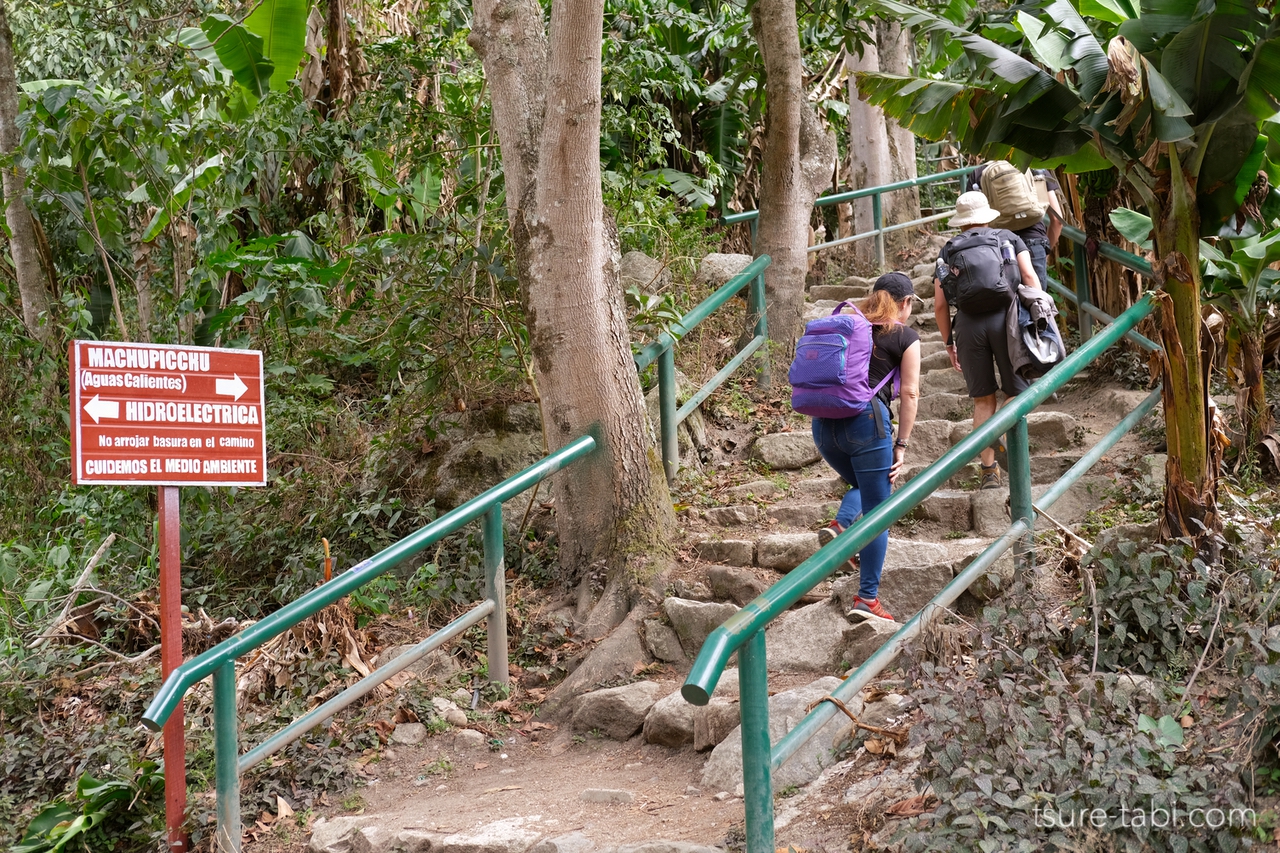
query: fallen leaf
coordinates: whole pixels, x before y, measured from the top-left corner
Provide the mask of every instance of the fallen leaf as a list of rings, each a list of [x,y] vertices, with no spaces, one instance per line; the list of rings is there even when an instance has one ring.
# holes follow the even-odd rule
[[[877,686],[872,685],[864,688],[862,692],[864,703],[870,703],[875,702],[888,695],[888,692]]]
[[[885,749],[884,742],[878,739],[870,738],[864,743],[864,747],[868,753],[875,755],[879,755],[883,753]]]
[[[257,823],[264,826],[268,826],[276,820],[276,816],[272,815],[268,811],[263,811],[260,815]]]
[[[484,762],[479,762],[474,765],[473,769],[478,771],[486,768],[490,765]]]
[[[282,796],[277,795],[277,819],[285,819],[294,816],[295,811]]]
[[[895,803],[886,809],[884,814],[900,817],[912,817],[924,814],[932,809],[933,805],[937,802],[936,798],[930,795],[919,795]]]

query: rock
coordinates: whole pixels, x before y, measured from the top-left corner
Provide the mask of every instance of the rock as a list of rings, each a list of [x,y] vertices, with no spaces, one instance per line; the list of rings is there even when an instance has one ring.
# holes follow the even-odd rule
[[[708,443],[706,435],[705,421],[699,407],[677,426],[677,448],[682,466],[696,469],[701,467],[702,452],[707,448]],[[659,388],[656,384],[645,396],[645,407],[650,427],[655,437],[660,436],[660,411]],[[681,406],[697,392],[697,388],[682,371],[676,369],[676,406]]]
[[[1043,453],[1047,451],[1064,449],[1075,444],[1077,425],[1075,418],[1064,412],[1034,411],[1026,416],[1029,442],[1033,453]]]
[[[951,434],[954,425],[948,420],[923,420],[916,420],[911,433],[906,459],[931,463],[935,461],[948,451],[952,447]]]
[[[693,548],[699,559],[709,562],[726,564],[732,566],[750,566],[754,564],[755,556],[755,542],[745,540],[731,540],[710,539],[697,543]],[[713,595],[716,587],[712,586]]]
[[[1040,499],[1049,486],[1033,486],[1032,490],[1033,502],[1051,515],[1056,520],[1065,525],[1070,526],[1084,520],[1087,512],[1102,505],[1108,493],[1116,489],[1116,482],[1113,477],[1105,475],[1086,475],[1076,482],[1057,500],[1049,506],[1042,505]],[[1036,530],[1057,530],[1045,518],[1037,518]]]
[[[408,722],[397,724],[390,737],[391,742],[404,745],[415,745],[420,743],[426,738],[427,732],[426,727],[423,723]]]
[[[463,419],[457,427],[446,430],[435,442],[435,450],[410,472],[408,480],[416,485],[420,483],[441,512],[456,507],[541,459],[545,454],[540,419],[536,405],[531,407],[531,418],[516,405],[477,412]],[[532,493],[527,492],[512,499],[504,508],[509,524],[518,526]]]
[[[902,626],[895,622],[887,622],[876,619],[866,619],[851,627],[845,634],[845,641],[844,659],[851,669],[861,665],[877,651]]]
[[[1143,455],[1139,469],[1145,478],[1153,483],[1163,483],[1169,455],[1163,453]]]
[[[850,786],[843,795],[842,802],[849,804],[856,804],[860,807],[884,808],[917,795],[917,775],[919,760],[899,766],[889,766],[880,772],[859,781]]]
[[[1081,458],[1080,454],[1069,454],[1065,453],[1048,456],[1034,455],[1030,459],[1032,479],[1033,484],[1054,483]]]
[[[483,733],[472,729],[464,729],[458,730],[455,734],[455,738],[460,742],[469,746],[480,746],[486,744],[486,739]]]
[[[439,683],[445,683],[459,671],[459,667],[448,653],[442,649],[435,649],[407,667],[403,672],[409,672],[422,679],[432,679]],[[374,668],[380,668],[416,647],[412,643],[388,647],[381,652],[375,660]]]
[[[614,740],[627,740],[641,730],[646,716],[657,700],[662,691],[661,686],[651,681],[642,681],[618,687],[595,691],[581,697],[573,714],[572,726],[575,731],[589,731],[598,730]]]
[[[818,548],[818,538],[815,532],[796,534],[774,534],[763,537],[757,542],[757,564],[763,567],[786,571],[794,568],[816,552]]]
[[[965,395],[948,393],[934,393],[920,399],[917,411],[917,417],[926,420],[931,420],[935,419],[953,421],[970,416],[972,412],[972,400]]]
[[[468,719],[465,712],[458,708],[454,708],[445,712],[443,716],[444,720],[452,726],[459,728],[465,727],[468,723]]]
[[[714,595],[720,600],[729,600],[741,607],[764,592],[767,586],[750,571],[722,566],[710,566],[707,571],[707,580]],[[754,543],[744,543],[751,546],[751,553],[754,557]]]
[[[774,470],[792,470],[801,468],[818,461],[821,457],[809,432],[791,432],[759,436],[751,449],[751,457],[759,460]]]
[[[947,548],[939,544],[935,543],[895,538],[891,537],[888,542],[885,566],[907,566],[930,565],[946,561],[949,557]]]
[[[626,804],[634,801],[634,795],[628,791],[616,789],[600,789],[586,789],[579,793],[579,799],[584,802],[600,804]]]
[[[774,789],[780,790],[791,785],[802,785],[817,777],[823,768],[833,763],[835,753],[848,737],[850,721],[842,714],[836,714],[772,776]],[[806,716],[808,706],[829,694],[841,684],[840,678],[828,676],[803,687],[778,693],[768,699],[769,734],[770,742],[775,744]],[[741,728],[737,727],[720,745],[713,750],[704,768],[701,786],[718,791],[734,791],[742,782]],[[856,716],[862,712],[862,699],[855,697],[846,703]]]
[[[799,481],[793,485],[792,490],[794,495],[798,498],[841,498],[848,489],[848,484],[842,479],[838,477],[824,477]]]
[[[672,595],[678,598],[701,602],[711,602],[715,598],[710,589],[703,583],[680,578],[676,578],[671,585]]]
[[[865,286],[853,286],[842,284],[835,285],[814,285],[809,288],[809,298],[813,300],[829,300],[837,302],[854,300],[862,298],[866,294],[867,290]]]
[[[466,708],[470,707],[473,697],[473,693],[465,688],[457,688],[450,694],[450,698],[456,703],[459,708]]]
[[[663,610],[680,640],[681,645],[688,657],[695,657],[710,632],[739,610],[737,606],[727,603],[704,603],[669,597],[662,602]]]
[[[928,356],[922,356],[920,370],[922,374],[939,369],[953,369],[948,355],[944,352],[938,352]],[[913,325],[917,325],[921,328],[936,328],[936,322],[933,317],[917,314],[913,319]]]
[[[653,657],[658,660],[683,665],[687,664],[688,660],[680,644],[678,636],[670,626],[656,619],[646,619],[643,624],[646,645]]]
[[[649,660],[639,624],[642,618],[634,610],[603,640],[596,646],[582,664],[560,683],[546,699],[538,712],[541,719],[556,717],[570,707],[582,695],[602,684],[613,683],[632,678],[636,665]]]
[[[1012,547],[998,558],[985,574],[977,578],[968,588],[967,592],[983,602],[990,601],[996,597],[1012,583],[1016,574],[1016,567]],[[967,567],[982,551],[978,551],[968,558],[964,559],[961,568]]]
[[[905,621],[919,611],[944,587],[953,579],[954,573],[949,561],[930,564],[902,563],[887,563],[882,575],[878,594],[884,605],[899,621]],[[852,597],[857,593],[855,582],[849,588],[846,611],[852,607]],[[847,579],[856,582],[856,577]]]
[[[444,838],[445,834],[412,829],[406,829],[397,834],[391,846],[392,853],[431,853]]]
[[[914,291],[916,295],[922,299],[931,299],[935,297],[934,284],[934,272],[932,268],[922,274],[914,274],[911,276]]]
[[[971,496],[968,492],[949,490],[940,490],[934,492],[918,505],[917,511],[924,519],[939,523],[949,530],[956,531],[969,531],[972,522],[971,507]]]
[[[769,517],[775,519],[780,525],[788,527],[809,528],[817,527],[829,522],[834,518],[839,508],[839,502],[829,502],[821,504],[799,505],[783,505],[771,507],[768,513]]]
[[[389,828],[371,825],[362,828],[351,838],[351,853],[383,853],[389,849],[395,840],[395,832]]]
[[[733,526],[750,524],[759,517],[759,508],[754,505],[719,507],[703,510],[703,516],[709,523],[719,526]]]
[[[726,490],[725,494],[733,500],[748,500],[753,498],[760,500],[770,500],[784,494],[784,488],[769,480],[757,480],[741,485],[732,487]]]
[[[677,841],[652,841],[620,846],[607,853],[724,853],[723,848],[705,846],[689,842]]]
[[[543,839],[527,851],[527,853],[596,853],[597,848],[593,841],[580,833],[575,832],[565,835]]]
[[[864,724],[881,727],[891,727],[896,724],[897,719],[906,714],[911,704],[911,700],[905,695],[894,693],[890,693],[880,697],[877,701],[864,704],[863,712],[859,719]]]
[[[622,256],[619,267],[619,276],[623,290],[634,286],[644,293],[657,293],[671,284],[671,272],[664,264],[642,252],[632,250]]]
[[[973,530],[981,537],[994,538],[1004,534],[1010,525],[1011,521],[1007,504],[1008,498],[1007,478],[1002,471],[1003,488],[997,489],[977,490],[972,495],[972,505]]]
[[[921,376],[920,385],[920,392],[923,397],[939,393],[949,393],[967,396],[967,386],[963,374],[948,365],[933,369]],[[911,438],[914,445],[915,436],[914,431]]]
[[[514,817],[487,824],[475,830],[446,836],[432,849],[431,853],[524,853],[537,842],[541,834],[534,830],[525,828],[525,824],[540,819],[536,817]]]
[[[312,834],[307,848],[310,853],[352,853],[352,840],[359,830],[372,823],[374,817],[370,815],[358,815],[356,816],[344,816],[327,819],[323,817],[316,820],[311,829]]]
[[[830,673],[839,671],[843,653],[843,635],[850,625],[838,603],[826,600],[784,613],[766,631],[767,667],[772,670]]]
[[[740,708],[738,699],[713,696],[707,705],[695,709],[693,720],[693,744],[696,751],[702,752],[713,748],[723,741],[740,723]]]
[[[861,292],[859,298],[864,297],[869,294],[875,282],[877,277],[867,277],[852,275],[847,277],[840,283],[847,287],[859,288]]]
[[[430,700],[435,711],[442,717],[448,712],[452,710],[459,710],[458,706],[449,698],[436,696]]]
[[[1114,555],[1119,553],[1120,542],[1132,542],[1141,550],[1159,539],[1159,521],[1154,521],[1147,524],[1133,524],[1121,525],[1104,530],[1096,538],[1090,553],[1094,558],[1105,555]]]
[[[713,287],[718,287],[726,283],[732,278],[740,273],[750,264],[753,259],[750,255],[742,254],[733,254],[711,253],[706,256],[700,264],[694,279],[694,285],[707,285]]]
[[[681,747],[693,742],[694,735],[694,718],[696,707],[688,703],[677,691],[658,700],[646,716],[643,726],[643,732],[646,742],[671,747]]]

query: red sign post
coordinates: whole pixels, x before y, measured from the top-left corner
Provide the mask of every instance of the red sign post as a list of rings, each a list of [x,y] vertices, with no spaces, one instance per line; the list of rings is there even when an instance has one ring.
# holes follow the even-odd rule
[[[166,677],[182,662],[179,485],[249,486],[266,484],[265,417],[262,354],[255,351],[133,343],[73,341],[68,349],[71,372],[71,453],[74,484],[159,485],[159,536],[162,676]],[[170,850],[185,853],[189,845],[182,831],[186,805],[183,715],[181,705],[164,726],[166,813]]]

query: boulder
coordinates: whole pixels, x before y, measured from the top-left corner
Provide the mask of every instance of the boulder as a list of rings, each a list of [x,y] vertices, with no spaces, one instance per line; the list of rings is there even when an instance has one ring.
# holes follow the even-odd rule
[[[972,400],[966,395],[950,393],[933,393],[920,399],[917,411],[917,417],[923,420],[940,420],[955,421],[972,415]]]
[[[887,562],[882,573],[878,595],[886,608],[900,621],[904,622],[924,607],[955,576],[950,561],[928,564]],[[838,596],[845,613],[852,608],[858,585],[858,577],[851,576],[837,580],[832,587],[833,595]]]
[[[888,542],[885,566],[907,566],[930,565],[946,561],[950,556],[948,550],[945,546],[936,543],[895,538],[891,537]]]
[[[430,679],[440,683],[445,683],[455,675],[460,669],[449,653],[442,649],[435,649],[407,667],[404,671],[423,679]],[[394,660],[415,647],[410,644],[387,647],[375,659],[375,668],[379,668]]]
[[[763,537],[757,542],[757,564],[763,567],[786,571],[794,568],[816,552],[818,548],[818,540],[816,532],[796,534],[774,534]]]
[[[661,685],[650,681],[640,681],[618,687],[595,691],[582,696],[576,706],[572,719],[572,727],[576,732],[598,730],[614,740],[627,740],[641,730],[647,715],[656,702],[662,691]]]
[[[725,564],[731,566],[749,566],[754,565],[755,553],[755,542],[747,540],[719,539],[707,539],[694,544],[694,551],[700,560],[708,562]]]
[[[994,538],[1004,534],[1011,523],[1008,500],[1007,476],[1002,472],[1003,488],[974,491],[972,495],[972,529],[981,537]]]
[[[613,683],[632,678],[637,665],[650,660],[644,644],[640,623],[643,619],[634,610],[606,637],[596,646],[582,663],[556,687],[540,707],[538,714],[541,719],[554,718],[570,708],[579,697],[603,684]]]
[[[933,369],[922,375],[920,381],[920,394],[924,396],[940,393],[949,393],[967,396],[967,386],[963,374],[949,366]],[[912,438],[914,442],[914,431]],[[939,342],[938,346],[943,346]]]
[[[323,817],[316,820],[311,829],[311,838],[308,844],[308,853],[352,853],[352,840],[362,828],[371,824],[374,820],[373,815],[357,815],[355,816],[344,816],[327,819]]]
[[[660,840],[620,846],[609,850],[604,853],[724,853],[723,848],[701,845],[691,842],[677,841],[664,841]]]
[[[843,654],[843,635],[850,625],[839,604],[829,599],[784,613],[766,629],[767,666],[772,670],[830,673],[839,672]]]
[[[540,839],[540,833],[524,825],[538,819],[534,817],[514,817],[487,824],[477,829],[445,836],[432,849],[431,853],[525,853]]]
[[[580,833],[576,832],[550,838],[545,838],[529,849],[526,853],[597,853],[598,849],[593,841]]]
[[[854,286],[842,284],[835,285],[815,285],[809,288],[809,298],[813,300],[830,300],[835,302],[850,301],[862,298],[867,292],[865,286]]]
[[[1032,488],[1033,502],[1046,511],[1057,521],[1068,526],[1076,524],[1084,519],[1088,511],[1101,506],[1109,493],[1114,491],[1117,485],[1114,477],[1106,475],[1086,475],[1072,485],[1059,499],[1049,506],[1042,506],[1040,498],[1049,487],[1037,485]],[[1041,531],[1058,529],[1044,518],[1037,518],[1036,529]]]
[[[1030,460],[1032,479],[1033,484],[1054,483],[1081,458],[1080,454],[1061,453],[1049,456],[1039,455],[1032,455]]]
[[[850,729],[848,718],[838,712],[772,776],[775,791],[793,785],[802,785],[816,778],[823,768],[833,763],[838,750],[847,740]],[[808,707],[836,689],[842,683],[839,678],[828,676],[802,687],[777,693],[768,699],[769,741],[775,744],[806,716]],[[704,768],[702,786],[715,791],[735,791],[742,783],[742,757],[741,728],[737,727],[712,752]],[[862,699],[856,697],[845,703],[856,716],[862,712]]]
[[[683,650],[677,635],[672,627],[656,619],[645,619],[643,625],[646,646],[655,659],[684,666],[688,663],[688,659]]]
[[[420,743],[426,738],[427,732],[426,727],[423,723],[408,722],[397,724],[390,737],[391,742],[404,745],[415,745]]]
[[[810,432],[792,432],[759,436],[751,449],[751,456],[775,470],[789,470],[800,469],[821,459]]]
[[[823,477],[797,481],[792,487],[792,492],[796,498],[841,498],[848,488],[848,484],[841,478],[837,477]]]
[[[1016,574],[1016,568],[1012,547],[996,560],[986,573],[975,580],[968,588],[967,592],[983,602],[992,600],[1005,590],[1014,579]],[[983,552],[978,551],[961,561],[957,568],[962,569],[966,567]]]
[[[1061,450],[1076,444],[1077,421],[1068,413],[1048,411],[1034,411],[1026,416],[1029,442],[1033,453],[1043,453],[1049,450]]]
[[[925,263],[918,263],[913,266],[909,274],[913,281],[920,278],[928,278],[931,283],[935,272],[935,264],[930,261]]]
[[[940,369],[953,369],[948,354],[944,351],[921,357],[920,370],[921,374]],[[936,320],[930,315],[918,313],[912,317],[912,325],[927,330],[936,328]]]
[[[703,510],[702,514],[705,520],[714,525],[723,527],[732,526],[739,526],[749,524],[757,520],[759,516],[759,508],[753,504],[738,506],[716,507]]]
[[[731,601],[739,606],[743,606],[764,592],[767,586],[750,571],[722,566],[710,566],[707,571],[707,581],[717,599]],[[752,546],[754,552],[754,543],[745,543]]]
[[[691,657],[695,656],[711,631],[739,610],[736,605],[722,602],[717,603],[692,601],[668,596],[662,603],[663,610],[676,633],[686,654]]]
[[[779,505],[769,508],[768,517],[775,519],[780,525],[788,527],[807,528],[815,527],[827,522],[834,518],[839,506],[836,501],[820,504],[796,505]]]
[[[912,283],[915,294],[922,299],[933,299],[935,294],[934,287],[934,274],[932,269],[925,274],[912,276]]]
[[[689,703],[677,691],[658,700],[649,711],[643,723],[643,732],[646,742],[671,747],[681,747],[693,742],[694,734],[694,718],[697,708]]]
[[[619,268],[619,277],[624,290],[634,286],[644,293],[655,293],[668,287],[671,282],[671,273],[669,268],[661,262],[640,251],[632,250],[622,256]]]
[[[740,708],[738,699],[713,696],[707,705],[696,709],[693,718],[693,744],[696,751],[702,752],[713,748],[723,741],[740,723]]]
[[[940,490],[934,492],[918,505],[917,511],[923,519],[938,523],[952,531],[968,531],[971,527],[971,496],[968,492],[952,490]]]
[[[854,625],[844,634],[844,660],[851,669],[861,665],[868,659],[902,626],[898,623],[875,619],[865,619]]]
[[[754,260],[750,255],[738,254],[711,253],[706,256],[699,265],[694,281],[694,285],[703,285],[714,288],[721,286],[740,273]]]
[[[1159,539],[1159,521],[1154,521],[1147,524],[1133,524],[1121,525],[1104,530],[1096,538],[1090,553],[1095,556],[1118,554],[1119,543],[1127,541],[1134,543],[1140,548],[1145,548]]]
[[[954,424],[948,420],[932,419],[918,419],[915,423],[909,439],[909,446],[906,456],[909,461],[933,463],[952,447],[951,435]]]

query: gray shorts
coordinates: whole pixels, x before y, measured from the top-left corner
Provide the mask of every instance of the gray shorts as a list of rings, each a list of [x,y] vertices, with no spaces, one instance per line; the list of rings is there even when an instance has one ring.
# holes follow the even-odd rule
[[[954,333],[958,358],[961,365],[969,396],[974,399],[994,394],[998,387],[1011,397],[1026,389],[1030,384],[1014,372],[1009,356],[1006,329],[1006,312],[1002,310],[987,314],[973,315],[958,311],[954,321]],[[996,371],[998,367],[1000,382],[997,387]]]

